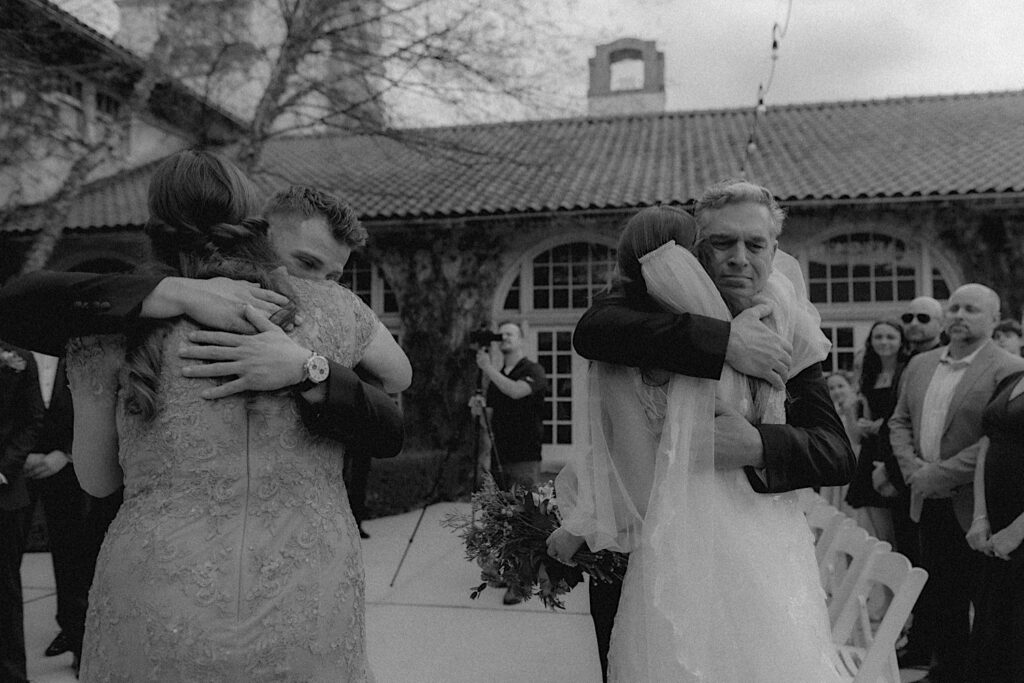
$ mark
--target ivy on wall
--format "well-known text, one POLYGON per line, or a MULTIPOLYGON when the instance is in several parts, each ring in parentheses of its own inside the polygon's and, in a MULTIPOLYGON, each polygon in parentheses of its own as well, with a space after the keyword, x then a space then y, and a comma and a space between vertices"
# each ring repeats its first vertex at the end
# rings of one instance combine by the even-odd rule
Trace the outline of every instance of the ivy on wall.
POLYGON ((939 231, 941 240, 951 253, 957 254, 967 282, 978 282, 991 287, 1001 296, 1002 316, 1019 319, 1024 311, 1024 216, 1023 210, 1006 211, 1005 207, 989 210, 970 207, 953 206, 941 212, 942 223, 949 226, 939 231))
POLYGON ((413 366, 413 382, 403 395, 407 441, 410 447, 467 453, 472 441, 474 427, 466 404, 476 387, 477 369, 474 356, 467 343, 469 332, 489 323, 490 304, 501 273, 503 253, 508 250, 509 231, 499 224, 479 226, 450 222, 431 226, 419 226, 388 234, 375 234, 370 256, 382 269, 398 300, 403 330, 402 344, 413 366))

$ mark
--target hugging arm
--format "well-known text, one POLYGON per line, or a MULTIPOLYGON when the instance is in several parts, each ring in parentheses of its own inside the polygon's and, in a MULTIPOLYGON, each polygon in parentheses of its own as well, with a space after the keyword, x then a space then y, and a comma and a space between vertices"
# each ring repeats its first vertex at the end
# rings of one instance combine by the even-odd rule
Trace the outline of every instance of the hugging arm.
POLYGON ((786 410, 787 420, 785 424, 762 424, 756 426, 763 444, 764 468, 756 471, 748 468, 747 475, 754 490, 761 493, 776 493, 808 487, 845 485, 850 481, 855 467, 855 457, 844 428, 832 404, 820 366, 817 362, 789 380, 786 385, 788 398, 786 410))
POLYGON ((730 332, 729 322, 687 313, 679 314, 666 312, 653 305, 642 309, 621 294, 613 292, 599 295, 577 324, 573 336, 573 347, 584 358, 620 365, 656 368, 690 376, 711 379, 719 379, 725 361, 730 332))
POLYGON ((162 276, 76 273, 45 271, 38 271, 11 280, 0 289, 0 337, 13 344, 54 356, 63 356, 67 339, 77 336, 123 332, 128 323, 138 315, 144 300, 161 281, 162 276))

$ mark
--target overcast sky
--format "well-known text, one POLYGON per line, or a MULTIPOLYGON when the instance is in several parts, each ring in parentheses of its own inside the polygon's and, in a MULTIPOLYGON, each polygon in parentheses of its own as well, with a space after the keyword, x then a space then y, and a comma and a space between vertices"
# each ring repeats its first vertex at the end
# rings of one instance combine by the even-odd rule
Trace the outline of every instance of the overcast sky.
MULTIPOLYGON (((792 0, 787 32, 781 41, 774 81, 768 95, 767 104, 877 98, 908 95, 960 93, 1024 88, 1024 0, 792 0)), ((755 105, 759 83, 766 82, 770 68, 772 24, 785 22, 788 3, 784 0, 569 0, 571 6, 557 19, 575 34, 572 42, 580 52, 583 82, 570 85, 570 96, 585 99, 586 58, 593 55, 593 45, 626 35, 656 41, 666 58, 667 109, 680 110, 755 105)))

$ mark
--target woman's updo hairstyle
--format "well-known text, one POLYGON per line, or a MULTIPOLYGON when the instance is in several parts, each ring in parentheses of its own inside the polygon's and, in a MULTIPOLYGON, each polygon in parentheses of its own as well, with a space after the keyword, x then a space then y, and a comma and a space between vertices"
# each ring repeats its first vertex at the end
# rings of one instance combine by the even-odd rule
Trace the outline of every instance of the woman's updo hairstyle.
POLYGON ((188 270, 184 262, 228 256, 261 262, 274 260, 267 238, 267 224, 257 217, 259 204, 255 186, 239 169, 222 155, 210 151, 185 150, 168 157, 157 168, 150 182, 148 196, 149 220, 146 227, 155 259, 179 272, 188 270))
MULTIPOLYGON (((145 229, 150 238, 154 261, 141 266, 140 271, 203 279, 219 277, 250 281, 288 296, 292 303, 282 325, 293 319, 298 301, 282 271, 275 270, 280 263, 269 242, 266 222, 254 217, 258 210, 256 189, 243 172, 223 156, 209 151, 185 150, 172 155, 159 164, 150 182, 148 196, 149 220, 145 229)), ((146 321, 138 324, 129 331, 126 361, 128 376, 124 389, 127 410, 149 421, 158 411, 159 379, 161 373, 164 341, 174 321, 146 321)))
POLYGON ((696 223, 693 217, 682 208, 666 205, 655 205, 641 210, 628 220, 620 236, 617 247, 617 265, 619 277, 627 295, 632 296, 646 294, 646 288, 642 275, 639 259, 670 241, 675 241, 679 246, 690 249, 696 237, 696 223))

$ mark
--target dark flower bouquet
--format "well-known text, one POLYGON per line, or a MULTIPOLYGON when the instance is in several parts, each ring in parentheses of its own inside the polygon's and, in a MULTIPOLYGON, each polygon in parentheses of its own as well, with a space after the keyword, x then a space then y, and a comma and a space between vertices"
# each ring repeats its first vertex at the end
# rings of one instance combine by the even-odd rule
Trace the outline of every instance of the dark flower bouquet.
POLYGON ((482 568, 482 583, 471 591, 471 598, 476 599, 488 585, 506 585, 515 597, 526 600, 534 595, 539 596, 546 607, 564 609, 564 603, 561 597, 582 581, 584 572, 604 582, 622 578, 626 567, 626 555, 609 551, 591 552, 585 544, 572 556, 576 566, 568 566, 548 556, 546 539, 560 524, 554 488, 550 483, 533 489, 516 484, 509 490, 499 489, 490 475, 485 475, 482 489, 472 495, 472 514, 451 514, 441 521, 443 525, 458 532, 465 542, 467 559, 476 561, 482 568))

